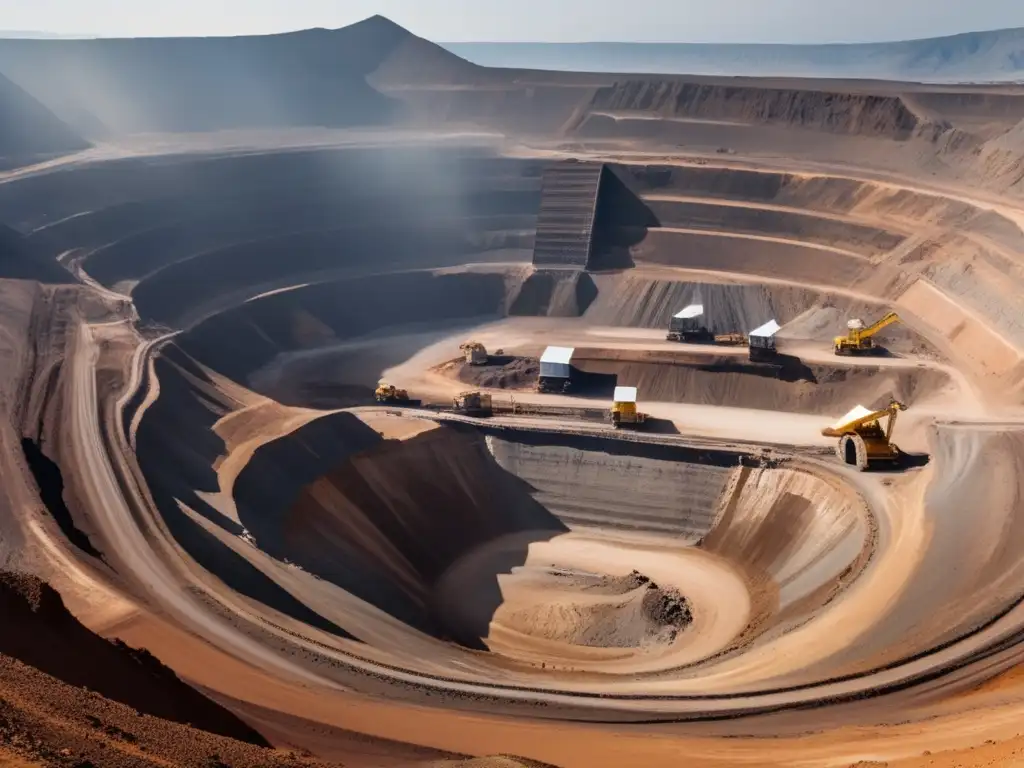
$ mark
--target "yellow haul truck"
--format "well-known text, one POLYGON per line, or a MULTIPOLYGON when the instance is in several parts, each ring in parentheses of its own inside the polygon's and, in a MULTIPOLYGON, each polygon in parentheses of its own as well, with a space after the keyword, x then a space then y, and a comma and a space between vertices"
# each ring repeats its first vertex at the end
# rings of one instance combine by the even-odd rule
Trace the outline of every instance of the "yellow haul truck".
POLYGON ((844 336, 838 336, 834 338, 834 350, 836 355, 870 354, 878 350, 872 337, 887 326, 900 320, 897 314, 893 312, 889 312, 873 324, 865 327, 861 319, 855 318, 848 321, 848 333, 844 336))
POLYGON ((646 414, 639 412, 637 406, 637 387, 617 386, 614 391, 613 402, 610 413, 611 422, 614 428, 640 428, 646 420, 646 414))
POLYGON ((476 417, 490 417, 493 413, 492 395, 486 393, 482 393, 478 391, 468 391, 459 394, 457 397, 453 398, 453 410, 458 413, 476 417))
POLYGON ((900 457, 900 450, 891 440, 898 413, 907 409, 904 404, 893 399, 888 407, 875 411, 858 405, 834 424, 822 430, 823 436, 840 438, 836 447, 836 455, 842 461, 862 471, 879 465, 899 463, 900 457), (881 422, 884 418, 886 422, 884 429, 881 422))
POLYGON ((410 399, 407 391, 396 387, 383 381, 380 381, 375 391, 375 400, 379 403, 397 405, 419 405, 421 401, 410 399))

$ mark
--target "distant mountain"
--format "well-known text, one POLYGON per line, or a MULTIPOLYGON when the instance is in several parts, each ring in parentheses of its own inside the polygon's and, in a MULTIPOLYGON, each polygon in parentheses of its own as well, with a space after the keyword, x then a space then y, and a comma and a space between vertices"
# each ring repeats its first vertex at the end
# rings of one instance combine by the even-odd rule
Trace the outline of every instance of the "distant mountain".
POLYGON ((892 43, 809 45, 594 43, 443 43, 446 49, 477 64, 488 67, 585 72, 779 77, 815 77, 902 80, 929 82, 1003 82, 1024 80, 1024 30, 1019 28, 892 43))
POLYGON ((424 66, 432 70, 456 67, 476 68, 439 47, 415 36, 383 17, 377 16, 339 30, 315 29, 278 35, 216 38, 164 38, 60 40, 0 40, 0 70, 86 136, 98 138, 111 134, 204 131, 244 127, 315 126, 338 127, 386 123, 402 105, 371 86, 366 79, 384 67, 392 78, 416 80, 424 66))
POLYGON ((79 34, 63 34, 38 31, 10 30, 0 30, 0 39, 90 39, 96 37, 95 35, 79 34))
POLYGON ((46 108, 17 85, 0 75, 0 161, 23 158, 34 155, 63 153, 85 149, 90 145, 46 108))

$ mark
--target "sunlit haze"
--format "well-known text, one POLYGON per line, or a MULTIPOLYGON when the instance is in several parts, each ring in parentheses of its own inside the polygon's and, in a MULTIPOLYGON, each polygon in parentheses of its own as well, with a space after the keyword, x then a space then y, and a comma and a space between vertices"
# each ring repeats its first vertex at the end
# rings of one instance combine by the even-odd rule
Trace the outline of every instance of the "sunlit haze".
POLYGON ((522 0, 342 0, 178 0, 173 3, 121 0, 35 0, 6 3, 0 21, 2 30, 109 36, 173 36, 261 34, 315 27, 339 28, 375 14, 384 15, 423 37, 439 41, 555 41, 769 42, 786 43, 854 42, 910 39, 1024 25, 1024 3, 1016 0, 886 0, 719 0, 711 4, 703 0, 522 0))

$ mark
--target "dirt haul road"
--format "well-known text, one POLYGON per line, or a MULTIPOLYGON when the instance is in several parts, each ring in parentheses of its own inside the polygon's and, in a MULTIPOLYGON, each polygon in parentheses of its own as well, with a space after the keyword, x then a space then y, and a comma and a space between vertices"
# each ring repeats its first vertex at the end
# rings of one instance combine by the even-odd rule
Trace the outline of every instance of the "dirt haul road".
POLYGON ((60 588, 68 605, 90 628, 148 650, 278 745, 349 765, 425 765, 462 756, 516 755, 560 766, 693 765, 1012 765, 1021 751, 1022 524, 1024 203, 1015 185, 1024 94, 1019 88, 656 79, 468 71, 419 39, 402 37, 401 51, 354 77, 416 124, 447 134, 443 143, 382 126, 371 142, 364 131, 132 141, 4 172, 0 204, 16 225, 17 275, 59 254, 75 268, 65 285, 3 280, 3 434, 11 477, 0 524, 0 562, 19 562, 60 588), (546 163, 567 157, 606 162, 592 270, 531 265, 546 163), (859 473, 837 461, 820 429, 857 404, 883 405, 894 397, 908 404, 894 438, 911 458, 903 469, 859 473), (784 365, 752 366, 745 349, 666 342, 667 320, 688 303, 703 303, 713 333, 744 332, 775 317, 784 365), (550 406, 556 415, 502 413, 489 420, 372 403, 380 377, 434 403, 474 387, 521 406, 550 406), (888 357, 836 358, 830 345, 850 317, 875 318, 893 309, 903 320, 882 334, 888 357), (540 395, 527 372, 546 345, 571 346, 588 391, 540 395), (653 429, 618 433, 604 420, 612 384, 636 384, 653 429), (480 373, 458 364, 459 344, 473 338, 506 358, 480 373))

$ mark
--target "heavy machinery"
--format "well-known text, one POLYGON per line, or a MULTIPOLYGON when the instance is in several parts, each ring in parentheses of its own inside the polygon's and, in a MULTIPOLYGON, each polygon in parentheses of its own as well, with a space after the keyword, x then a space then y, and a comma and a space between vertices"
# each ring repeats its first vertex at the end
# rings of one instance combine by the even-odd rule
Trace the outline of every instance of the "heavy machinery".
POLYGON ((396 387, 383 381, 380 381, 375 391, 375 400, 379 403, 393 404, 414 405, 420 402, 410 399, 407 391, 396 387))
POLYGON ((474 341, 467 341, 460 345, 460 351, 464 354, 466 363, 472 366, 486 365, 488 361, 488 354, 486 348, 482 343, 474 341))
POLYGON ((610 412, 610 419, 614 428, 618 429, 623 427, 636 429, 642 427, 648 416, 637 409, 637 387, 617 386, 614 391, 613 402, 610 412))
POLYGON ((671 341, 700 344, 733 345, 742 345, 747 343, 746 337, 739 333, 713 334, 707 327, 702 324, 700 319, 703 315, 703 305, 695 304, 686 307, 671 318, 666 339, 671 341))
POLYGON ((751 331, 748 336, 749 350, 749 359, 754 362, 763 362, 772 363, 776 361, 778 356, 776 344, 776 335, 780 329, 779 323, 773 319, 751 331))
POLYGON ((540 357, 539 375, 537 385, 538 392, 557 393, 568 393, 572 388, 573 371, 571 362, 575 349, 570 347, 564 347, 548 346, 540 357))
POLYGON ((889 312, 870 326, 865 327, 861 319, 855 318, 848 321, 848 333, 844 336, 835 336, 834 341, 834 350, 836 355, 870 354, 875 352, 878 348, 875 344, 872 337, 887 326, 900 320, 899 316, 893 312, 889 312))
POLYGON ((717 334, 713 335, 713 344, 727 346, 725 345, 739 346, 746 345, 749 343, 747 338, 743 333, 735 333, 717 334))
POLYGON ((453 399, 453 410, 458 413, 476 417, 488 417, 493 414, 492 397, 490 394, 482 393, 478 391, 467 391, 460 394, 453 399))
POLYGON ((700 319, 703 315, 703 305, 694 304, 686 307, 671 318, 666 339, 672 341, 691 343, 708 343, 712 341, 713 337, 709 330, 702 324, 700 319))
POLYGON ((837 457, 842 461, 862 471, 879 465, 899 463, 901 454, 899 449, 891 440, 898 413, 907 409, 902 402, 892 400, 887 407, 874 411, 858 405, 834 424, 822 430, 823 436, 840 438, 836 447, 837 457), (884 429, 881 422, 884 418, 886 422, 884 429))

